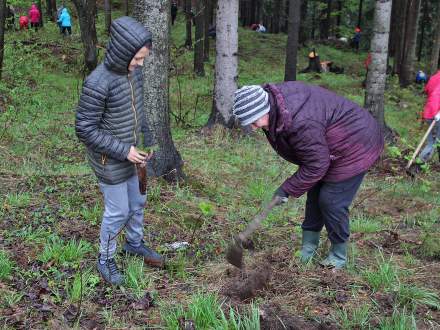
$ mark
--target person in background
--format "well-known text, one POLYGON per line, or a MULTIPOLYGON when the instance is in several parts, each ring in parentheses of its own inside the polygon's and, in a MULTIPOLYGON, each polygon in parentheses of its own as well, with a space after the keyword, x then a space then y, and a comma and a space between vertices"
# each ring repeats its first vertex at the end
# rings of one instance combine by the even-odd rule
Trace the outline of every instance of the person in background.
POLYGON ((61 15, 62 11, 65 7, 64 3, 62 3, 60 7, 57 10, 57 23, 59 27, 60 31, 60 33, 62 33, 62 29, 61 24, 59 21, 59 19, 61 15))
POLYGON ((19 22, 20 30, 27 29, 28 29, 29 25, 29 20, 28 16, 20 16, 19 18, 19 22))
POLYGON ((420 154, 419 158, 424 162, 428 162, 433 156, 435 152, 435 148, 436 146, 439 156, 439 162, 440 160, 440 70, 431 77, 426 85, 424 90, 427 95, 427 100, 423 112, 423 119, 430 125, 434 119, 437 122, 429 135, 427 140, 427 144, 420 154))
POLYGON ((360 27, 357 26, 355 29, 355 33, 352 39, 352 45, 354 49, 355 47, 356 52, 360 51, 359 50, 360 43, 361 37, 361 31, 360 27))
POLYGON ((307 192, 305 216, 302 226, 302 237, 301 260, 308 263, 315 254, 319 245, 321 230, 326 227, 331 246, 328 256, 319 263, 323 266, 333 268, 342 268, 346 265, 349 234, 349 208, 360 186, 367 171, 378 159, 384 147, 384 141, 379 125, 369 112, 353 102, 323 88, 296 81, 258 86, 245 86, 236 91, 233 109, 233 113, 243 126, 250 125, 253 130, 262 129, 273 149, 284 159, 299 166, 298 170, 275 191, 274 198, 281 204, 290 197, 297 198, 307 192))
POLYGON ((65 37, 68 33, 70 36, 72 32, 71 29, 71 18, 68 12, 68 10, 67 8, 63 8, 60 16, 58 20, 59 21, 57 21, 61 28, 61 32, 65 37))
POLYGON ((177 17, 178 11, 178 7, 176 2, 174 0, 171 5, 171 14, 172 24, 173 26, 177 17))
POLYGON ((111 25, 108 45, 104 60, 85 80, 76 113, 75 131, 78 137, 86 146, 89 162, 98 180, 100 189, 104 198, 104 211, 101 225, 99 255, 97 262, 97 269, 106 282, 116 285, 121 284, 124 279, 117 266, 115 259, 117 240, 119 233, 124 230, 126 240, 123 249, 126 253, 142 257, 147 265, 163 268, 164 258, 144 244, 144 211, 147 196, 141 193, 135 165, 144 165, 151 155, 139 150, 142 144, 141 135, 148 130, 144 111, 142 66, 152 47, 152 34, 142 24, 130 17, 125 16, 114 20, 111 25))
POLYGON ((426 73, 420 70, 419 70, 416 75, 416 80, 415 80, 417 84, 425 84, 427 81, 427 77, 426 73))
POLYGON ((41 15, 39 10, 35 4, 32 4, 30 9, 28 15, 30 21, 31 27, 32 27, 37 31, 40 24, 41 15))
POLYGON ((256 32, 265 33, 267 31, 265 26, 264 26, 262 22, 261 21, 258 25, 257 30, 256 28, 256 32))

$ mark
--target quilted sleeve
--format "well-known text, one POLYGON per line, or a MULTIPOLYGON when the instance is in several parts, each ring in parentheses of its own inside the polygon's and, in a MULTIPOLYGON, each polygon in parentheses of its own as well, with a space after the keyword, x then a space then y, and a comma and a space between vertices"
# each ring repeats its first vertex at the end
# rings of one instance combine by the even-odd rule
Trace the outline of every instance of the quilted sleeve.
POLYGON ((106 92, 92 83, 86 82, 84 85, 77 109, 75 127, 76 133, 79 139, 89 148, 96 152, 104 154, 121 161, 126 160, 128 154, 131 146, 128 144, 123 142, 109 133, 99 128, 99 126, 105 107, 106 92))

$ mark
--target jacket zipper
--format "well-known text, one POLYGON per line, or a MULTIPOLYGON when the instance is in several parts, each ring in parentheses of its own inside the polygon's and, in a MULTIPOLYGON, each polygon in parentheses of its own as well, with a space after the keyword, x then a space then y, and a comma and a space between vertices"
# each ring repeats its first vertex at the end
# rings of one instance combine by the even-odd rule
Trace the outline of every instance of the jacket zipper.
POLYGON ((134 144, 136 147, 137 141, 136 130, 138 122, 137 119, 137 113, 136 108, 134 102, 134 94, 133 87, 131 81, 129 73, 127 76, 130 86, 131 92, 132 110, 134 114, 134 116, 135 124, 133 130, 134 140, 134 144))

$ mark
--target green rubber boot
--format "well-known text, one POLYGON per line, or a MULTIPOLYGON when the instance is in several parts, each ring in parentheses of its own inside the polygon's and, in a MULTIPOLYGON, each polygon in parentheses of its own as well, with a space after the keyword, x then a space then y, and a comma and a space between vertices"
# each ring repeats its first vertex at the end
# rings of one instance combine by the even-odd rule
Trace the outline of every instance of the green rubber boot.
POLYGON ((332 243, 331 246, 329 254, 326 259, 322 260, 320 264, 325 267, 328 267, 338 269, 344 268, 346 263, 347 257, 347 252, 348 242, 343 242, 345 243, 332 243))
POLYGON ((301 258, 301 262, 306 263, 310 261, 313 257, 314 256, 319 245, 320 233, 320 232, 309 231, 303 230, 302 233, 302 241, 301 258))

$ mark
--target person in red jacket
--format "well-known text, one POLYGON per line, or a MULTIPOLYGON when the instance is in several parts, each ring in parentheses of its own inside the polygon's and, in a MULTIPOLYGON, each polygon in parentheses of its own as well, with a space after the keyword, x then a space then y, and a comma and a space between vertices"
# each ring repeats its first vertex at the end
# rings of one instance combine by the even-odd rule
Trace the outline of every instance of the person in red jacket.
POLYGON ((425 88, 425 92, 427 95, 427 99, 426 103, 424 107, 423 115, 423 119, 427 121, 430 125, 434 119, 437 122, 429 135, 427 144, 420 154, 420 158, 424 163, 430 160, 434 154, 436 145, 439 156, 439 162, 440 160, 440 70, 430 78, 425 88))
POLYGON ((28 29, 29 22, 29 18, 26 16, 20 16, 19 20, 20 30, 24 29, 28 29))
POLYGON ((35 28, 36 32, 38 28, 40 23, 41 15, 39 10, 35 4, 32 4, 31 8, 29 11, 28 15, 31 25, 31 27, 35 28))

